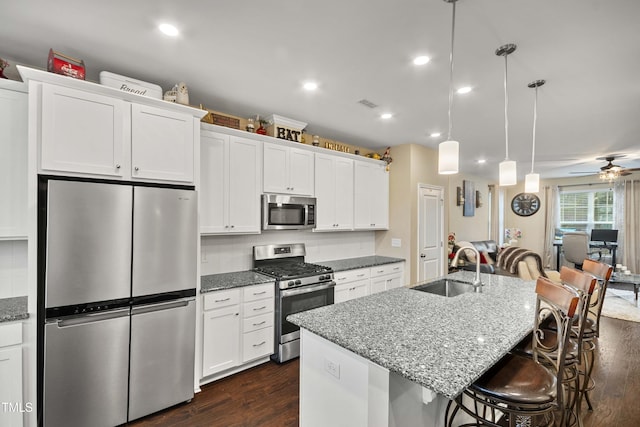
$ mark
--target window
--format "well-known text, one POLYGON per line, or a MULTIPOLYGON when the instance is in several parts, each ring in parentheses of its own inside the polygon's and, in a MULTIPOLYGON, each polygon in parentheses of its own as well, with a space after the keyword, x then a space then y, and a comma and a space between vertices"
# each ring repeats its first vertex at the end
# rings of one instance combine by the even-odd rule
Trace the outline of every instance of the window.
POLYGON ((614 192, 609 189, 595 189, 591 190, 575 190, 571 191, 563 190, 560 193, 560 219, 559 228, 563 231, 585 231, 589 232, 593 229, 613 229, 615 221, 614 196, 614 192))

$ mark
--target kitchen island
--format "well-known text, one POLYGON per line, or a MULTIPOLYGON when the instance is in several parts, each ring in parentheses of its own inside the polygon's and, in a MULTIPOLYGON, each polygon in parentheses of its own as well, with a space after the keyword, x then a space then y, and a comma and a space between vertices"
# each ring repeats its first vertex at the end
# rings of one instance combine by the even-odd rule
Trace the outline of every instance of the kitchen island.
MULTIPOLYGON (((458 395, 529 333, 533 326, 536 296, 534 281, 525 281, 512 277, 482 274, 484 284, 482 293, 467 293, 454 297, 447 297, 401 288, 289 316, 288 320, 300 326, 302 339, 300 369, 300 423, 301 427, 335 425, 366 426, 439 426, 443 424, 443 412, 448 400, 458 395)), ((471 283, 475 273, 462 271, 446 277, 471 283)))

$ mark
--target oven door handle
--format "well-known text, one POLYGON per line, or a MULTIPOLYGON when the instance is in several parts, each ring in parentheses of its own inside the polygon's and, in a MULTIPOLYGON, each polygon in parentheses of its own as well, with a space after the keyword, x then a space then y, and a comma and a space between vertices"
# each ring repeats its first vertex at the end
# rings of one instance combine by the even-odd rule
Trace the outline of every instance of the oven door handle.
POLYGON ((336 283, 333 281, 330 282, 326 282, 318 285, 304 286, 292 289, 281 290, 280 294, 282 298, 283 297, 287 297, 292 296, 314 292, 331 288, 335 287, 336 283))

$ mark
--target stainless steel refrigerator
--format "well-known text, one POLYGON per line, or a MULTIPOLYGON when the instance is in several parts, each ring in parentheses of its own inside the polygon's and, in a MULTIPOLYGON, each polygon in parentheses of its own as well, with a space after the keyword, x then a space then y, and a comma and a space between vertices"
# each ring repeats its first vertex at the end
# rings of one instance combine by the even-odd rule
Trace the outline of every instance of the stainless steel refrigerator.
POLYGON ((39 424, 47 427, 66 426, 116 426, 193 398, 194 384, 196 251, 197 239, 197 203, 195 190, 184 188, 164 188, 106 182, 82 181, 41 177, 39 193, 39 325, 39 396, 39 424))

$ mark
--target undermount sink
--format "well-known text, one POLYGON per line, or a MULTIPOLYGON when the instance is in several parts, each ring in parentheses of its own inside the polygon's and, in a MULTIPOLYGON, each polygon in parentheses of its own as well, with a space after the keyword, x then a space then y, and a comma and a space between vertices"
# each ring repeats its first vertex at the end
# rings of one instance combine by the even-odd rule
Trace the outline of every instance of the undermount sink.
POLYGON ((439 279, 441 280, 434 281, 411 288, 411 289, 447 297, 454 297, 466 293, 475 291, 472 284, 455 280, 447 279, 439 279))

